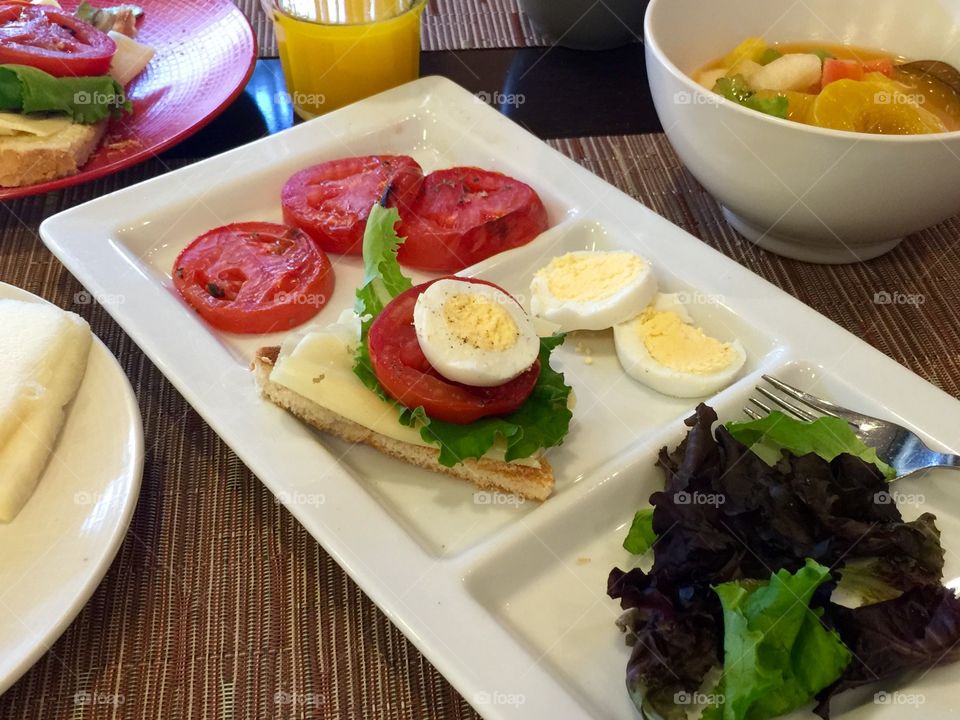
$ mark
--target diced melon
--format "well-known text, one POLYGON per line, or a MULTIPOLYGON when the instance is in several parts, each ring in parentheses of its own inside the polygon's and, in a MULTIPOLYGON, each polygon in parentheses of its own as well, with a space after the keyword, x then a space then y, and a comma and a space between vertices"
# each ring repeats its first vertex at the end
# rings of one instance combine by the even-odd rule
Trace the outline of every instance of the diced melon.
POLYGON ((765 67, 752 60, 746 59, 740 61, 728 70, 726 77, 733 77, 737 75, 741 75, 751 87, 754 87, 753 78, 765 67))
POLYGON ((781 92, 790 91, 803 91, 818 83, 821 76, 822 66, 819 58, 814 55, 806 53, 791 53, 783 56, 760 69, 750 81, 754 88, 758 90, 772 90, 781 92))

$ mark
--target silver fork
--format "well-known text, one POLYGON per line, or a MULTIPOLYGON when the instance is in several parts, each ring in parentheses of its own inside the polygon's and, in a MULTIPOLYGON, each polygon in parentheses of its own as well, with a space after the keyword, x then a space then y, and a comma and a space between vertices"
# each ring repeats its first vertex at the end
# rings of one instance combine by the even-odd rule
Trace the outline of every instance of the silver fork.
MULTIPOLYGON (((805 421, 814 421, 819 416, 799 405, 822 414, 844 419, 867 446, 875 448, 880 459, 893 467, 899 478, 921 470, 936 468, 949 468, 960 469, 960 456, 936 452, 927 447, 916 434, 895 423, 876 418, 841 407, 805 392, 769 375, 763 375, 763 380, 797 403, 791 401, 760 385, 755 388, 765 398, 795 417, 805 421)), ((761 400, 751 397, 750 402, 765 413, 770 413, 773 409, 761 400)), ((744 412, 755 420, 763 417, 750 407, 744 407, 744 412)))

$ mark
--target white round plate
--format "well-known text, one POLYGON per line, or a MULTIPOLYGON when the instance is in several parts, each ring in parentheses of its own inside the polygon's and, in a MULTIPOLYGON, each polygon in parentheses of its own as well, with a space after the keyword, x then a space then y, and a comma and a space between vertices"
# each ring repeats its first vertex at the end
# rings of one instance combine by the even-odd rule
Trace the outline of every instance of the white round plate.
MULTIPOLYGON (((87 370, 49 463, 32 497, 11 524, 0 524, 0 693, 4 692, 48 650, 84 606, 107 571, 125 535, 138 498, 143 464, 143 433, 138 404, 125 373, 105 345, 94 338, 87 370)), ((0 282, 0 297, 39 302, 46 301, 18 288, 0 282)))

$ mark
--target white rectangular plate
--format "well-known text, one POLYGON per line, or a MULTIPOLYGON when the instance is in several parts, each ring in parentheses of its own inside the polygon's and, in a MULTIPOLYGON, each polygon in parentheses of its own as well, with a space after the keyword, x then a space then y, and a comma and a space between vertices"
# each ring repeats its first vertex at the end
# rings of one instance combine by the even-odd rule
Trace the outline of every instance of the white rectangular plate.
MULTIPOLYGON (((762 372, 773 372, 821 394, 911 426, 942 449, 960 450, 960 404, 829 321, 567 159, 449 81, 428 77, 268 138, 67 211, 46 221, 40 231, 46 244, 99 300, 208 422, 373 599, 484 716, 538 718, 634 717, 623 683, 627 650, 613 622, 619 609, 605 594, 606 576, 612 565, 632 562, 621 546, 625 526, 661 480, 652 463, 659 447, 678 443, 694 402, 667 398, 635 384, 620 371, 607 333, 579 334, 555 354, 579 400, 568 442, 548 455, 557 475, 556 495, 542 505, 495 502, 460 481, 401 465, 365 447, 353 447, 314 433, 285 412, 259 399, 247 366, 255 349, 281 338, 227 336, 209 329, 171 290, 170 269, 178 251, 202 231, 226 223, 249 220, 280 221, 279 191, 289 174, 313 162, 373 152, 411 154, 429 171, 452 165, 475 165, 508 173, 533 185, 545 200, 553 229, 533 243, 465 271, 498 282, 517 295, 525 295, 531 273, 555 254, 590 246, 634 248, 652 260, 663 288, 686 293, 695 319, 717 337, 741 339, 751 358, 739 381, 710 401, 725 419, 739 418, 746 396, 762 372)), ((923 483, 928 509, 938 514, 947 547, 960 538, 955 504, 960 487, 928 478, 923 483)), ((319 320, 333 321, 351 303, 360 272, 356 259, 336 259, 337 290, 319 320)), ((943 676, 932 672, 923 682, 928 711, 950 705, 943 676)), ((958 574, 957 556, 948 552, 949 577, 958 574)), ((898 710, 879 706, 881 716, 898 710)))

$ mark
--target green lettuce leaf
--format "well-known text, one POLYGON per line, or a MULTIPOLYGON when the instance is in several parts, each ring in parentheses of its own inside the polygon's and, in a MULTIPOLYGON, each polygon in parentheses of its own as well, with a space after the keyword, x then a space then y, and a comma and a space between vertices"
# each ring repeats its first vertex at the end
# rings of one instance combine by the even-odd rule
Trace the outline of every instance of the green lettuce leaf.
POLYGON ((83 124, 93 124, 110 116, 132 111, 132 104, 125 98, 123 88, 109 76, 56 78, 36 68, 20 65, 6 64, 0 66, 0 110, 27 113, 53 113, 66 114, 75 122, 83 124))
MULTIPOLYGON (((422 440, 439 447, 439 463, 450 468, 468 459, 479 459, 498 443, 504 443, 506 461, 531 457, 540 450, 560 445, 568 431, 572 414, 567 405, 571 389, 565 384, 563 375, 552 368, 549 361, 552 351, 563 342, 563 334, 541 339, 540 358, 541 370, 531 395, 523 405, 511 415, 481 419, 465 426, 429 418, 422 407, 401 412, 400 422, 411 427, 419 427, 422 440)), ((356 294, 355 311, 361 319, 361 339, 355 355, 353 370, 366 386, 385 400, 389 399, 373 371, 366 339, 373 320, 393 298, 412 287, 412 282, 403 274, 397 259, 397 250, 404 240, 396 234, 395 225, 399 218, 398 210, 376 204, 370 212, 363 240, 364 278, 356 294)))
POLYGON ((563 375, 550 366, 549 359, 553 350, 563 342, 563 334, 541 339, 540 359, 541 370, 531 395, 521 407, 510 415, 482 419, 466 425, 461 425, 428 418, 422 408, 407 413, 400 419, 408 425, 419 424, 422 439, 440 448, 439 463, 449 468, 468 459, 479 459, 499 442, 506 442, 505 459, 509 461, 530 457, 543 448, 550 448, 561 444, 568 431, 572 414, 568 407, 570 388, 565 384, 563 375))
POLYGON ((714 588, 722 603, 724 623, 724 659, 723 674, 716 694, 721 701, 703 716, 709 720, 764 720, 788 713, 810 702, 818 692, 839 678, 850 661, 852 655, 835 631, 826 629, 819 620, 823 610, 810 609, 810 602, 816 589, 830 578, 829 570, 808 558, 805 566, 793 574, 785 570, 774 573, 769 582, 749 583, 738 581, 720 584, 714 588))
POLYGON ((397 208, 387 208, 378 203, 372 208, 368 218, 363 239, 362 250, 364 262, 364 277, 356 293, 355 312, 364 320, 363 327, 367 330, 372 321, 392 299, 413 286, 411 280, 403 275, 397 257, 397 252, 404 239, 396 234, 395 225, 400 219, 397 208))
POLYGON ((657 536, 653 529, 653 508, 646 508, 636 512, 630 529, 623 543, 623 547, 629 552, 635 555, 642 555, 650 549, 656 540, 657 536))
POLYGON ((829 461, 842 454, 851 454, 877 467, 889 481, 896 477, 896 471, 877 456, 876 450, 865 445, 855 434, 847 422, 839 418, 824 416, 812 422, 806 422, 794 419, 777 410, 760 419, 726 424, 726 428, 735 439, 750 448, 770 465, 774 465, 780 458, 781 451, 785 450, 797 456, 813 453, 829 461))
POLYGON ((354 362, 354 372, 368 388, 383 399, 388 397, 373 372, 366 340, 369 328, 375 318, 393 298, 412 287, 412 281, 403 275, 397 257, 397 252, 404 239, 396 234, 395 225, 400 219, 398 211, 394 208, 386 208, 377 202, 372 208, 368 218, 363 240, 364 276, 361 284, 356 292, 355 311, 361 319, 361 341, 358 346, 354 362))

